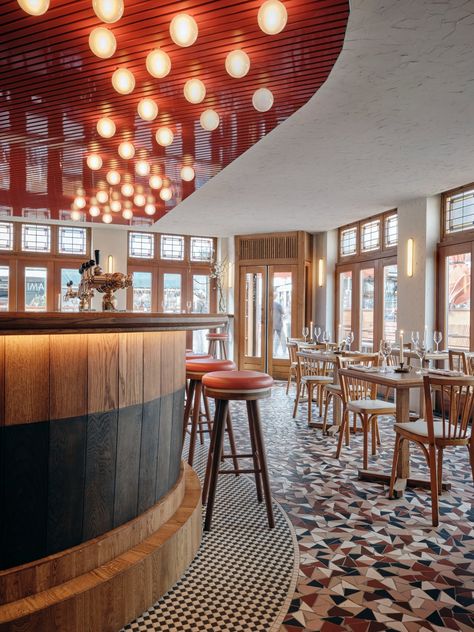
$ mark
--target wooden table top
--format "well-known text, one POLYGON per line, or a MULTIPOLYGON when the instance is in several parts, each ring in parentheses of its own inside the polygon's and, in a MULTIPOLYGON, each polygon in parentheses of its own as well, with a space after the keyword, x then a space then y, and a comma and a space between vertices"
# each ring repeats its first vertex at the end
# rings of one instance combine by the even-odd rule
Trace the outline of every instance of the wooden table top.
POLYGON ((338 374, 346 375, 350 377, 354 377, 369 382, 397 389, 415 388, 419 388, 423 387, 423 375, 419 374, 412 370, 406 373, 396 373, 390 366, 385 374, 380 371, 365 371, 352 368, 341 369, 338 374))

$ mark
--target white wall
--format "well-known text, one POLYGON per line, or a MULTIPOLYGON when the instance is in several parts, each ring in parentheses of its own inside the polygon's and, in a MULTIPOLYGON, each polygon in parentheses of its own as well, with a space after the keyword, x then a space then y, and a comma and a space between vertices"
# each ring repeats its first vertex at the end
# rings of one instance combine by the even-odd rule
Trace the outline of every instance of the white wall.
POLYGON ((337 250, 338 236, 337 229, 323 233, 318 233, 314 235, 313 258, 313 277, 314 297, 313 320, 315 326, 318 325, 323 329, 329 330, 334 338, 335 306, 335 267, 337 259, 337 250), (319 288, 318 279, 318 271, 319 259, 323 259, 323 275, 324 281, 323 285, 319 288))
MULTIPOLYGON (((91 232, 92 248, 92 258, 94 255, 94 250, 100 249, 100 264, 105 272, 107 269, 108 258, 111 254, 114 259, 114 270, 112 271, 127 273, 128 246, 127 242, 128 232, 122 229, 106 228, 97 228, 93 227, 91 232)), ((119 290, 115 293, 117 300, 117 308, 120 310, 126 310, 126 290, 119 290)), ((96 292, 91 306, 96 310, 102 311, 102 295, 96 292)))

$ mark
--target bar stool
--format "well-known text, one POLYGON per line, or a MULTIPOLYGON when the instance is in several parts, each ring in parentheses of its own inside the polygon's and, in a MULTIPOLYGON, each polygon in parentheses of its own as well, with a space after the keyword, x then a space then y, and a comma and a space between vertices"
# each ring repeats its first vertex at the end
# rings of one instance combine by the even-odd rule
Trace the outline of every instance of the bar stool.
MULTIPOLYGON (((200 432, 201 443, 203 443, 203 433, 207 432, 211 433, 211 417, 207 397, 202 397, 202 378, 206 373, 214 371, 229 371, 237 368, 233 361, 225 360, 220 360, 210 357, 194 358, 186 360, 186 378, 189 382, 183 422, 183 444, 185 438, 189 420, 192 410, 190 445, 189 444, 188 462, 191 467, 193 464, 197 432, 200 432), (203 427, 202 416, 206 417, 207 431, 203 427), (201 403, 202 399, 204 404, 205 414, 201 415, 201 403)), ((230 417, 227 420, 227 429, 229 433, 229 441, 234 452, 235 445, 230 417)))
POLYGON ((229 401, 238 400, 246 400, 251 450, 252 454, 235 454, 235 448, 231 446, 233 453, 229 457, 240 458, 252 458, 254 467, 250 469, 237 469, 237 473, 254 473, 257 493, 258 503, 262 502, 262 487, 265 500, 269 528, 275 528, 264 443, 261 427, 258 405, 258 400, 270 396, 273 383, 272 377, 264 373, 246 370, 242 371, 232 370, 211 372, 203 376, 202 381, 206 396, 214 398, 216 402, 216 408, 203 490, 203 504, 207 504, 204 531, 210 531, 215 498, 218 474, 236 473, 236 470, 219 469, 223 447, 224 427, 228 412, 229 401))
POLYGON ((227 345, 229 338, 229 333, 217 333, 211 332, 207 334, 207 339, 209 342, 208 353, 212 356, 216 358, 227 359, 227 345))

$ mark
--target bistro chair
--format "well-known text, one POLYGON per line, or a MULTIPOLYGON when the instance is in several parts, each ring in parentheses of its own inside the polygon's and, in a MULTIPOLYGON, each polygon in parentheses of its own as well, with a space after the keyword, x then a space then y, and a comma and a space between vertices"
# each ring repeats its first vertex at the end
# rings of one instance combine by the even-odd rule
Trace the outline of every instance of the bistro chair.
POLYGON ((448 350, 449 358, 449 369, 453 371, 460 371, 466 375, 471 375, 471 365, 469 361, 465 352, 464 351, 448 350))
POLYGON ((314 392, 316 389, 316 395, 320 416, 322 411, 325 387, 333 381, 332 373, 333 367, 333 363, 326 360, 322 360, 318 357, 313 357, 309 354, 306 355, 298 354, 297 385, 296 395, 293 413, 293 418, 296 418, 297 408, 302 395, 302 391, 307 391, 308 399, 308 423, 312 422, 312 407, 314 392))
MULTIPOLYGON (((361 420, 363 436, 363 469, 368 469, 368 440, 369 430, 371 433, 371 449, 372 455, 376 455, 377 447, 380 442, 378 423, 378 417, 382 415, 395 415, 396 407, 394 403, 383 400, 377 399, 377 384, 364 380, 362 369, 358 377, 348 376, 338 372, 341 385, 343 405, 342 421, 336 454, 336 458, 340 457, 344 435, 348 441, 349 414, 353 413, 361 420)), ((367 368, 378 366, 378 355, 368 354, 359 358, 364 357, 367 368)), ((341 368, 351 368, 346 366, 347 360, 341 358, 341 368)))
POLYGON ((286 394, 288 395, 290 386, 294 378, 295 384, 297 381, 297 377, 298 359, 296 355, 298 348, 297 342, 292 340, 288 339, 287 343, 287 347, 289 355, 290 366, 289 366, 287 386, 286 390, 286 394))
POLYGON ((432 525, 437 527, 439 522, 438 511, 438 494, 442 492, 443 464, 443 455, 445 447, 456 446, 466 446, 469 452, 473 481, 474 479, 474 444, 472 438, 472 422, 474 411, 474 376, 450 378, 429 375, 423 377, 425 401, 426 419, 420 419, 414 422, 394 424, 396 435, 389 496, 393 498, 396 479, 397 466, 403 441, 412 441, 420 447, 426 459, 429 468, 431 489, 432 515, 432 525), (449 401, 449 406, 442 406, 441 419, 434 420, 432 390, 441 391, 442 401, 449 401))

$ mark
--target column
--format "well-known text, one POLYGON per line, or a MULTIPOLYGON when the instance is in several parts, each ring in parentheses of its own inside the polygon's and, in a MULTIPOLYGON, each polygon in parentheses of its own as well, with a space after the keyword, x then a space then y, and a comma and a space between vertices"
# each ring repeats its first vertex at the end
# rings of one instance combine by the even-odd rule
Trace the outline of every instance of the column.
POLYGON ((314 236, 313 249, 313 275, 315 292, 314 293, 313 324, 318 325, 323 329, 329 330, 334 338, 335 316, 335 268, 337 260, 338 230, 332 230, 324 233, 319 233, 314 236), (320 268, 320 260, 322 260, 322 279, 319 274, 320 268))

